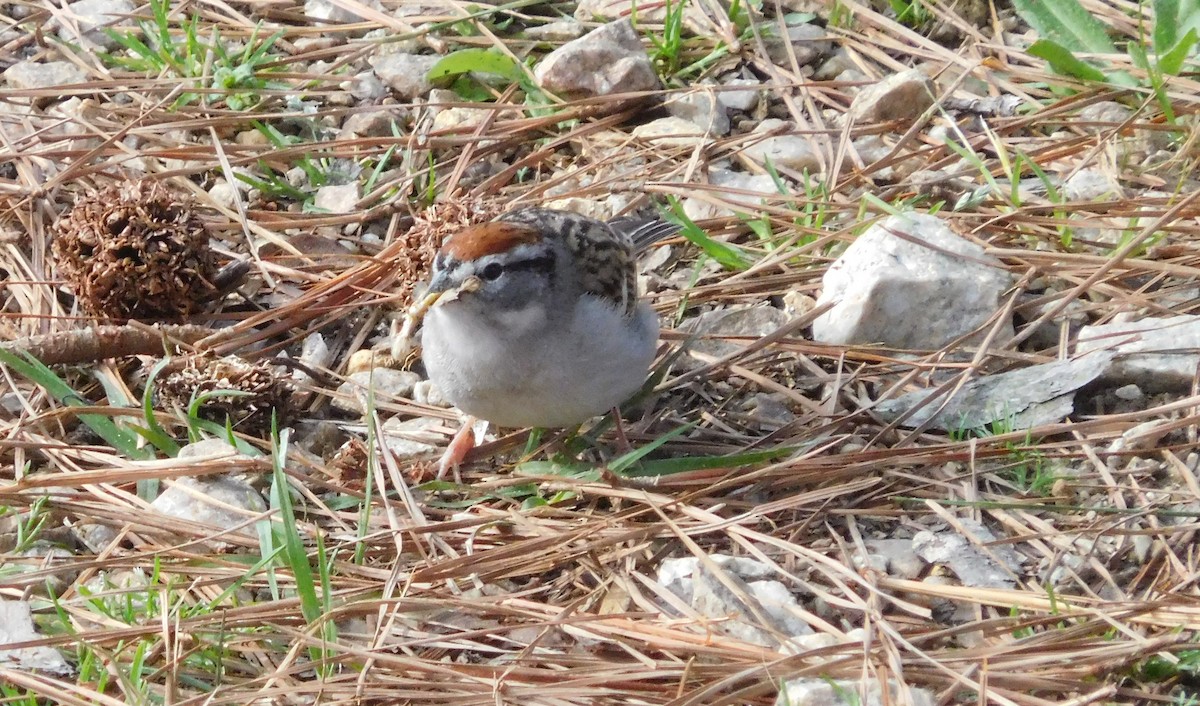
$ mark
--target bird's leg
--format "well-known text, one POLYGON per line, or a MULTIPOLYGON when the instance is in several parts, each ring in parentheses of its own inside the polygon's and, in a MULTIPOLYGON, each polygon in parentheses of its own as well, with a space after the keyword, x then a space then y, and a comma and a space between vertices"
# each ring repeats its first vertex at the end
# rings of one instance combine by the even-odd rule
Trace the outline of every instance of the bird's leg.
MULTIPOLYGON (((448 472, 452 471, 456 483, 462 484, 459 468, 466 456, 475 446, 477 442, 476 427, 477 421, 475 417, 468 416, 464 418, 462 426, 452 439, 447 448, 439 460, 437 478, 442 480, 448 472)), ((484 427, 486 431, 486 421, 484 427)))
POLYGON ((634 450, 625 433, 619 407, 613 407, 611 413, 614 424, 614 431, 617 437, 617 441, 623 453, 627 453, 634 450))

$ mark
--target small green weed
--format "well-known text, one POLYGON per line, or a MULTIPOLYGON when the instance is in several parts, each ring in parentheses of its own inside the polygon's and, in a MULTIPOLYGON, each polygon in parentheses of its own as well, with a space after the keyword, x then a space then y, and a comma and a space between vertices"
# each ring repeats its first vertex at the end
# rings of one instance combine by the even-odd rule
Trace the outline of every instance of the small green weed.
MULTIPOLYGON (((1038 443, 1027 430, 1024 440, 1020 443, 1009 441, 1003 444, 1008 453, 1009 462, 996 470, 998 475, 1023 493, 1039 496, 1048 495, 1054 483, 1058 478, 1044 453, 1037 448, 1038 443)), ((974 438, 983 439, 1011 434, 1016 429, 1012 415, 993 420, 986 428, 967 428, 962 426, 948 431, 949 438, 953 441, 958 442, 974 438)))
POLYGON ((1077 79, 1126 87, 1149 87, 1169 123, 1175 124, 1175 112, 1166 91, 1167 77, 1179 75, 1193 56, 1200 30, 1200 4, 1190 0, 1152 0, 1154 25, 1148 34, 1139 23, 1139 36, 1124 42, 1124 48, 1133 65, 1145 72, 1146 80, 1139 80, 1127 71, 1115 70, 1099 59, 1082 60, 1076 54, 1111 55, 1121 53, 1106 26, 1076 0, 1058 0, 1051 2, 1036 0, 1014 0, 1014 6, 1021 17, 1042 37, 1027 49, 1028 53, 1045 60, 1054 72, 1077 79))
POLYGON ((271 70, 266 65, 280 58, 271 51, 282 31, 262 41, 258 38, 259 26, 254 30, 241 50, 232 52, 215 27, 209 41, 201 41, 198 14, 183 22, 181 36, 172 33, 170 15, 171 3, 166 0, 149 0, 152 21, 138 20, 139 31, 105 30, 109 37, 127 51, 125 56, 103 52, 100 57, 111 65, 139 72, 184 80, 192 90, 186 91, 175 100, 174 108, 197 102, 208 106, 215 95, 231 110, 239 111, 246 110, 259 103, 261 92, 271 88, 284 88, 283 84, 273 84, 267 77, 271 70))

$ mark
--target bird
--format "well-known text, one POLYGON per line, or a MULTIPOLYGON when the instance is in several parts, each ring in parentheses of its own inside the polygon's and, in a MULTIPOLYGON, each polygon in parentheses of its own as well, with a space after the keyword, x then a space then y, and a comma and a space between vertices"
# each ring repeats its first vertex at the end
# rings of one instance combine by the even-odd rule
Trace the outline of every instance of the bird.
MULTIPOLYGON (((680 227, 662 220, 621 217, 606 222, 572 212, 526 206, 503 214, 492 221, 467 227, 448 237, 434 258, 429 282, 406 316, 397 346, 420 325, 421 356, 427 375, 447 400, 467 415, 502 427, 569 428, 615 408, 642 388, 656 354, 659 331, 658 314, 638 294, 635 263, 638 254, 652 244, 677 232, 680 227)), ((470 419, 439 462, 439 478, 459 464, 472 444, 470 419)))

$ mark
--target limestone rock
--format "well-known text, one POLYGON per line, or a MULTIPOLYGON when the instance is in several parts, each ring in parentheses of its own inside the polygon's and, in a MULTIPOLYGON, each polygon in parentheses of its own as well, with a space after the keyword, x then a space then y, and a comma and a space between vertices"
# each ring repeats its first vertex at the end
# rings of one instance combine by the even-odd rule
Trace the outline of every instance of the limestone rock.
MULTIPOLYGON (((835 344, 879 344, 902 349, 934 350, 981 327, 998 309, 1014 278, 998 261, 986 255, 983 248, 957 235, 941 219, 930 215, 910 213, 893 216, 867 229, 826 272, 818 307, 828 303, 834 306, 813 322, 814 340, 835 344)), ((1000 342, 1013 337, 1012 320, 1004 322, 1000 342)))
POLYGON ((629 20, 621 20, 604 25, 582 37, 567 43, 547 55, 535 69, 535 77, 541 87, 549 91, 570 96, 595 96, 658 89, 659 80, 638 36, 629 20))

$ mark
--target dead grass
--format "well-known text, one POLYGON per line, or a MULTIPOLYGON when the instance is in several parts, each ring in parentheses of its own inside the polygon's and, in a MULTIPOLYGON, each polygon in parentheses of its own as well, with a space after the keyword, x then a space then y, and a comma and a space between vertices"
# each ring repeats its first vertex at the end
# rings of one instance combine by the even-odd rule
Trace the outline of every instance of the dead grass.
MULTIPOLYGON (((824 268, 879 210, 865 196, 928 208, 904 173, 950 168, 972 188, 994 184, 974 209, 940 214, 1005 262, 1036 297, 1012 297, 1011 309, 1029 325, 1013 344, 968 357, 813 344, 797 326, 763 340, 735 339, 742 351, 668 372, 646 410, 626 424, 635 448, 692 423, 657 455, 682 458, 790 448, 774 461, 744 467, 691 470, 655 479, 515 475, 525 434, 482 447, 459 494, 415 491, 423 470, 374 453, 336 471, 313 446, 350 353, 378 342, 428 257, 429 238, 409 226, 431 220, 422 197, 505 205, 627 193, 634 204, 680 196, 729 206, 741 193, 705 184, 706 167, 724 160, 753 173, 744 133, 695 148, 662 147, 629 136, 643 109, 612 100, 559 101, 532 115, 516 90, 498 91, 487 122, 439 134, 420 118, 396 136, 315 139, 302 128, 286 148, 250 140, 251 124, 328 126, 366 107, 347 100, 331 70, 373 50, 362 30, 435 23, 446 47, 495 46, 521 54, 530 46, 479 20, 465 37, 445 30, 473 10, 460 2, 401 22, 389 12, 367 12, 362 22, 315 28, 296 7, 257 3, 177 4, 172 25, 198 12, 202 35, 246 39, 260 20, 281 31, 272 85, 250 113, 195 102, 178 108, 179 79, 131 73, 44 39, 40 27, 65 11, 48 1, 6 5, 5 56, 66 59, 87 72, 87 82, 65 88, 0 91, 0 266, 6 275, 2 337, 48 361, 86 364, 63 372, 90 408, 70 410, 21 377, 6 371, 0 446, 7 478, 0 487, 4 549, 0 597, 35 601, 42 644, 61 649, 80 671, 62 678, 0 667, 6 703, 770 704, 781 680, 800 677, 893 679, 932 691, 939 703, 1193 703, 1200 615, 1196 395, 1152 396, 1136 411, 1091 409, 1064 423, 967 439, 890 427, 871 412, 881 397, 1065 356, 1067 333, 1032 338, 1033 327, 1069 307, 1094 324, 1124 313, 1195 314, 1198 275, 1195 121, 1200 85, 1185 75, 1168 87, 1179 124, 1169 125, 1146 95, 1068 83, 1022 52, 997 17, 971 25, 947 2, 926 5, 963 40, 942 45, 857 1, 841 0, 854 22, 827 28, 869 79, 920 64, 939 74, 941 103, 913 126, 840 125, 853 85, 812 81, 767 60, 760 30, 735 54, 765 76, 779 112, 823 146, 823 187, 771 198, 752 214, 769 220, 773 241, 761 242, 735 217, 706 221, 707 232, 740 244, 755 264, 741 272, 699 265, 696 249, 677 241, 650 294, 677 344, 681 322, 699 311, 818 294, 824 268), (114 351, 149 355, 163 348, 161 332, 126 328, 120 349, 86 334, 48 265, 50 224, 83 193, 121 178, 136 166, 200 202, 219 254, 251 263, 251 274, 224 307, 170 334, 203 350, 254 359, 298 349, 305 336, 320 331, 330 349, 320 374, 298 385, 308 422, 298 427, 284 463, 310 575, 251 535, 165 517, 148 507, 156 483, 235 470, 270 475, 271 439, 243 439, 268 455, 261 461, 133 459, 79 428, 78 411, 141 423, 139 365, 100 359, 114 351), (804 605, 803 619, 830 645, 791 656, 734 638, 658 584, 654 573, 662 558, 694 555, 721 578, 713 553, 748 556, 774 568, 804 605), (862 562, 868 540, 962 524, 984 522, 998 538, 978 549, 1012 548, 1021 559, 1008 588, 962 587, 937 566, 917 580, 897 579, 862 562), (303 213, 287 198, 218 203, 207 188, 239 169, 284 171, 304 160, 376 160, 392 158, 351 214, 303 213), (1043 193, 1011 198, 1009 165, 1016 154, 1056 175, 1099 167, 1124 189, 1108 201, 1055 202, 1043 193), (98 523, 116 530, 102 548, 50 558, 29 535, 30 518, 43 518, 37 540, 73 543, 65 528, 98 523), (964 81, 982 81, 991 96, 1016 96, 1016 115, 973 115, 947 107, 964 81), (779 395, 795 417, 777 429, 762 425, 740 405, 758 391, 779 395), (1170 432, 1146 447, 1113 452, 1109 445, 1126 430, 1156 420, 1170 432), (1113 98, 1136 107, 1127 120, 1084 124, 1079 110, 1113 98), (980 158, 983 171, 968 170, 929 130, 947 125, 980 158), (1013 468, 1053 474, 1051 490, 1035 495, 1014 481, 1013 468), (874 133, 891 145, 884 159, 863 160, 853 140, 874 133), (521 501, 562 492, 558 502, 534 507, 521 501), (301 88, 314 113, 285 102, 301 88), (81 102, 64 115, 53 111, 71 97, 81 102), (134 409, 116 409, 122 388, 134 409)), ((404 400, 382 400, 366 422, 341 418, 359 438, 371 439, 386 413, 450 415, 404 400)), ((1135 4, 1096 1, 1088 5, 1128 33, 1135 4)), ((698 59, 732 28, 726 18, 688 46, 698 59)), ((532 23, 535 6, 518 2, 496 14, 532 23)), ((157 421, 181 439, 189 421, 160 410, 157 421)), ((290 521, 277 502, 257 520, 290 521)))

